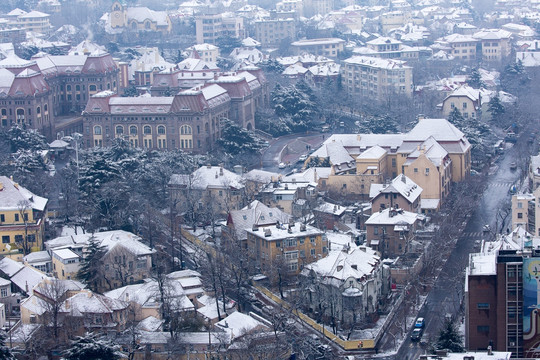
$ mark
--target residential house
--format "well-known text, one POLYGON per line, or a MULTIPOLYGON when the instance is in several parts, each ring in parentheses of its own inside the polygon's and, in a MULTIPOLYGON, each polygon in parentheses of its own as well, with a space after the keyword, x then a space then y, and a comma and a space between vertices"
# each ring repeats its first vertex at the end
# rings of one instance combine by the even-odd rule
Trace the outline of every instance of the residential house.
POLYGON ((395 207, 374 212, 365 223, 366 227, 366 231, 367 243, 371 248, 380 252, 383 259, 397 257, 410 251, 409 247, 414 239, 416 230, 419 226, 420 220, 420 214, 409 212, 395 207))
POLYGON ((383 264, 377 251, 365 246, 358 246, 349 243, 340 248, 334 249, 324 258, 305 266, 301 272, 300 283, 305 290, 301 292, 303 304, 308 309, 308 313, 313 312, 322 312, 322 315, 346 325, 352 325, 366 320, 375 315, 383 298, 390 288, 390 272, 383 264))
POLYGON ((49 14, 34 10, 27 13, 22 14, 17 17, 17 22, 27 31, 44 34, 47 35, 51 33, 52 27, 50 23, 50 16, 49 14))
POLYGON ((42 248, 47 214, 46 208, 47 208, 48 199, 36 195, 6 176, 0 176, 0 236, 2 240, 0 247, 3 255, 12 255, 16 257, 22 257, 22 253, 27 253, 31 251, 37 251, 42 248))
POLYGON ((242 249, 248 249, 247 236, 247 229, 252 228, 269 226, 279 224, 288 224, 292 216, 275 207, 269 207, 256 199, 245 207, 239 210, 230 211, 227 217, 227 222, 226 227, 222 227, 223 237, 230 240, 240 242, 242 249))
POLYGON ((477 119, 481 117, 482 107, 482 95, 481 91, 466 85, 463 85, 449 94, 443 101, 441 105, 442 115, 446 119, 454 109, 458 109, 465 118, 470 118, 477 119))
POLYGON ((529 175, 528 173, 529 181, 529 185, 531 190, 534 191, 540 186, 540 155, 535 155, 537 156, 531 156, 529 168, 529 175))
POLYGON ((241 176, 220 166, 208 166, 201 167, 190 174, 178 174, 172 175, 169 184, 173 201, 177 202, 179 208, 184 204, 188 211, 202 214, 225 217, 229 211, 241 209, 244 205, 244 182, 241 176))
POLYGON ((96 286, 103 290, 110 290, 146 279, 152 267, 152 256, 156 251, 143 244, 141 238, 131 233, 121 230, 73 235, 60 237, 47 241, 45 246, 52 256, 53 271, 60 277, 73 277, 78 270, 80 263, 84 259, 86 248, 91 240, 95 241, 106 250, 102 260, 103 264, 103 275, 96 286))
POLYGON ((187 48, 186 51, 191 55, 188 57, 197 58, 194 54, 196 52, 199 58, 204 61, 208 63, 216 63, 218 59, 219 53, 219 48, 211 44, 204 43, 200 44, 196 44, 192 46, 187 48))
MULTIPOLYGON (((34 287, 44 279, 48 278, 47 275, 32 267, 6 257, 0 260, 0 273, 2 277, 11 281, 11 292, 16 293, 20 292, 24 294, 31 294, 34 287)), ((17 308, 19 303, 10 303, 12 309, 17 308)))
POLYGON ((172 29, 172 23, 166 11, 158 11, 152 10, 146 7, 127 7, 124 2, 118 1, 114 1, 111 8, 111 12, 104 15, 100 20, 105 22, 105 30, 110 33, 114 34, 124 32, 153 32, 165 35, 170 33, 172 29))
POLYGON ((451 49, 451 54, 455 59, 466 60, 473 60, 477 59, 477 47, 479 40, 469 35, 452 34, 438 40, 436 43, 447 46, 451 49))
POLYGON ((394 208, 395 206, 406 211, 419 213, 421 210, 421 196, 423 189, 405 175, 401 174, 396 177, 388 184, 371 184, 370 195, 372 207, 375 211, 379 211, 381 209, 394 208))
MULTIPOLYGON (((516 194, 512 196, 511 205, 511 228, 514 230, 519 227, 530 233, 534 234, 538 237, 538 233, 536 227, 536 196, 533 194, 530 193, 526 194, 516 194)), ((535 191, 536 194, 540 191, 535 191)))
POLYGON ((196 38, 197 44, 202 44, 206 43, 215 45, 219 37, 226 36, 231 36, 235 38, 243 39, 245 35, 244 18, 230 13, 223 13, 216 7, 208 7, 205 11, 198 14, 195 18, 196 38))
POLYGON ((316 227, 326 230, 333 230, 338 227, 339 224, 343 222, 347 212, 347 208, 343 206, 324 201, 320 201, 314 209, 312 209, 314 221, 316 227))
POLYGON ((106 292, 104 295, 112 299, 124 301, 130 303, 131 309, 134 315, 134 321, 142 321, 151 317, 156 319, 163 320, 163 312, 165 307, 171 311, 179 312, 194 311, 195 307, 193 301, 199 296, 204 295, 200 274, 191 270, 182 270, 165 275, 163 282, 160 284, 157 280, 148 278, 139 284, 128 285, 117 289, 106 292), (163 299, 167 304, 163 304, 163 299))
POLYGON ((309 225, 299 223, 277 224, 274 226, 268 226, 246 229, 247 235, 248 251, 253 260, 263 273, 269 274, 272 268, 278 267, 295 274, 302 270, 305 265, 315 261, 320 258, 327 256, 328 252, 328 240, 322 231, 309 225))

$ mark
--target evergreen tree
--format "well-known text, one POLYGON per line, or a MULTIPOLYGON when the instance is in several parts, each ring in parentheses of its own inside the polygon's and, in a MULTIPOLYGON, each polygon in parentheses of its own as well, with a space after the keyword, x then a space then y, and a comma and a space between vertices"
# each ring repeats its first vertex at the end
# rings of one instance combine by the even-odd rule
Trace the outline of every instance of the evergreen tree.
POLYGON ((245 151, 250 152, 258 151, 261 147, 261 146, 257 138, 250 132, 228 119, 223 119, 221 122, 221 129, 222 137, 216 141, 226 152, 232 155, 237 155, 245 151))
POLYGON ((39 133, 35 130, 31 129, 25 129, 19 126, 13 126, 1 136, 3 140, 7 140, 9 144, 11 152, 15 153, 20 150, 38 151, 47 149, 48 147, 45 137, 39 133))
POLYGON ((489 101, 488 106, 488 112, 490 113, 492 121, 498 124, 500 123, 501 119, 505 112, 505 108, 501 101, 500 100, 499 95, 495 96, 489 101))
POLYGON ((178 50, 177 54, 174 60, 174 63, 177 64, 183 61, 185 58, 182 53, 181 50, 178 50))
POLYGON ((469 77, 467 80, 467 84, 472 87, 476 89, 479 89, 485 86, 481 79, 481 76, 477 68, 473 68, 469 77))
POLYGON ((452 352, 463 352, 464 350, 461 334, 458 332, 457 327, 454 321, 447 319, 444 324, 439 334, 436 345, 436 349, 446 349, 452 352))
POLYGON ((71 347, 64 351, 63 355, 66 360, 115 360, 119 359, 123 356, 119 351, 119 346, 111 343, 110 341, 99 339, 99 334, 92 334, 88 333, 84 335, 86 336, 78 337, 71 343, 71 347))
POLYGON ((6 335, 4 332, 0 332, 0 360, 10 360, 15 359, 15 358, 12 353, 10 348, 6 345, 6 335))
POLYGON ((88 246, 85 251, 85 254, 81 262, 79 270, 77 274, 77 278, 86 284, 90 290, 97 293, 99 281, 102 277, 101 272, 103 266, 103 262, 102 260, 106 252, 105 247, 101 246, 99 242, 92 236, 89 240, 88 246))

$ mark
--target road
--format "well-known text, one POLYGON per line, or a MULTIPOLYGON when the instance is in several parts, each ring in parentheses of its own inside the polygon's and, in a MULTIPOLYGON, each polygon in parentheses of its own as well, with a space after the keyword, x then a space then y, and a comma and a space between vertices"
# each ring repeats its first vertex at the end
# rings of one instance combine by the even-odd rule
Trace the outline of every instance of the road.
MULTIPOLYGON (((496 228, 497 216, 499 209, 509 205, 510 196, 508 191, 511 185, 519 181, 521 169, 510 171, 510 163, 518 159, 520 149, 513 147, 505 152, 497 161, 498 169, 487 177, 488 183, 479 205, 469 219, 462 234, 458 240, 448 259, 442 267, 442 270, 418 315, 426 319, 426 325, 423 339, 428 341, 436 338, 444 321, 446 314, 451 314, 455 319, 459 318, 463 298, 465 269, 468 264, 468 254, 478 251, 478 242, 485 237, 494 236, 483 232, 484 225, 489 224, 492 230, 496 228)), ((426 350, 416 342, 410 342, 410 329, 395 359, 416 359, 426 350)), ((498 224, 499 229, 505 229, 511 226, 508 221, 512 221, 509 216, 504 224, 498 224)))
POLYGON ((307 154, 309 150, 318 148, 323 141, 332 134, 316 134, 310 133, 304 135, 294 134, 280 137, 272 141, 269 147, 262 153, 262 169, 268 171, 283 173, 289 173, 296 165, 297 169, 301 164, 297 164, 298 157, 303 154, 307 154), (286 169, 278 169, 278 164, 282 162, 291 164, 286 169))

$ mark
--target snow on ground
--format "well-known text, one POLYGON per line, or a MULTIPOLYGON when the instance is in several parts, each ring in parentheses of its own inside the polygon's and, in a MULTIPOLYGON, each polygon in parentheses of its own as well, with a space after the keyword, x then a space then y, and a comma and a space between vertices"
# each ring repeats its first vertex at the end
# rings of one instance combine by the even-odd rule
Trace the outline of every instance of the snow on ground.
POLYGON ((61 236, 60 234, 61 237, 66 236, 70 236, 78 234, 83 234, 84 232, 82 228, 83 227, 78 226, 76 227, 64 226, 62 229, 61 236))

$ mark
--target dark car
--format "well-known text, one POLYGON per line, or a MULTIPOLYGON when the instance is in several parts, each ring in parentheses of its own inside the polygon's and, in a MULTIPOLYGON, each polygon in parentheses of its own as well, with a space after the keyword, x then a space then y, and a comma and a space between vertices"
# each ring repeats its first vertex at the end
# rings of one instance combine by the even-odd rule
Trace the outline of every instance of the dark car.
POLYGON ((412 331, 411 336, 411 341, 419 341, 421 338, 423 333, 423 329, 421 328, 416 328, 412 331))

